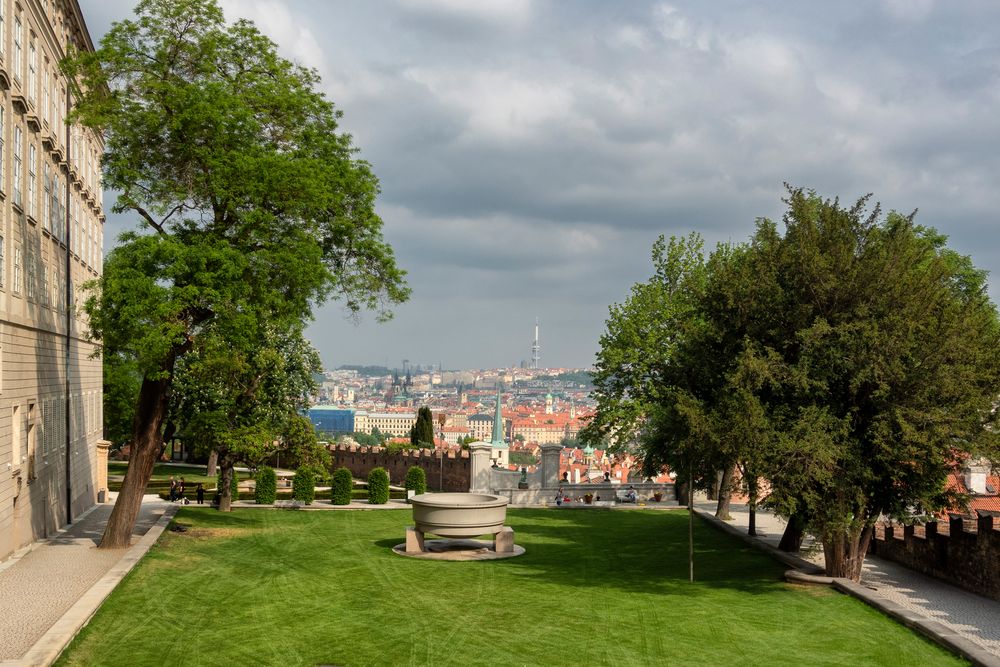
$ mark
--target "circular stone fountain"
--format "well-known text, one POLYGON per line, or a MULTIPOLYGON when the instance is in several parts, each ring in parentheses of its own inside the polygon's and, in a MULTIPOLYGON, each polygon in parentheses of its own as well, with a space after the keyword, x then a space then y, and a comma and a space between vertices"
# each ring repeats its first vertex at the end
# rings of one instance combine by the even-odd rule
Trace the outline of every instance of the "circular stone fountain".
POLYGON ((442 560, 482 560, 513 557, 524 553, 524 549, 514 544, 513 530, 503 525, 506 517, 507 499, 499 496, 477 493, 426 493, 412 497, 414 527, 407 528, 406 543, 394 546, 395 553, 412 557, 442 560), (489 534, 494 536, 493 541, 482 541, 469 538, 489 534), (445 539, 424 540, 425 533, 431 533, 445 539))

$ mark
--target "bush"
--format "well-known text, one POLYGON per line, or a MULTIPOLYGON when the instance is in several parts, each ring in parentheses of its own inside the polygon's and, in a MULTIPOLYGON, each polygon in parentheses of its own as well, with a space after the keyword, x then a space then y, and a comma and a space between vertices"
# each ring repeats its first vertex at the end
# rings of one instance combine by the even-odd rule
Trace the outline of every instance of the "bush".
MULTIPOLYGON (((239 501, 238 482, 238 476, 234 468, 232 475, 231 482, 231 502, 239 501)), ((216 488, 221 497, 222 479, 222 472, 221 468, 217 476, 217 481, 216 488)))
POLYGON ((315 481, 314 472, 312 468, 308 466, 304 466, 297 469, 293 477, 292 490, 293 499, 300 501, 307 505, 312 503, 315 497, 315 481))
POLYGON ((426 492, 426 475, 424 470, 417 466, 411 466, 408 470, 405 478, 404 487, 408 490, 413 490, 416 495, 422 494, 426 492))
POLYGON ((277 477, 273 468, 265 466, 259 469, 255 476, 255 502, 258 504, 274 504, 277 492, 277 477))
POLYGON ((387 472, 384 468, 376 467, 369 472, 368 479, 368 499, 370 504, 386 504, 389 499, 389 477, 387 472))
POLYGON ((333 474, 331 490, 331 502, 335 505, 346 505, 350 503, 353 489, 353 477, 350 471, 345 467, 340 467, 333 474))

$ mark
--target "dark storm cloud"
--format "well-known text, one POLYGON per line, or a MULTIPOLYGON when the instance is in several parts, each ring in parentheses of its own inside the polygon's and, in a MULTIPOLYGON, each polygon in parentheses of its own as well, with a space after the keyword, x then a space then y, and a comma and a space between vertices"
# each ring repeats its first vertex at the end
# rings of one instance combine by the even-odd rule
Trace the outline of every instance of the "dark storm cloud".
MULTIPOLYGON (((535 316, 542 318, 543 360, 553 366, 590 363, 610 302, 624 299, 632 282, 649 276, 649 246, 658 234, 702 233, 708 243, 746 240, 757 216, 781 217, 784 180, 847 201, 871 191, 886 209, 920 210, 919 220, 950 235, 952 246, 986 269, 1000 270, 997 225, 1000 194, 994 183, 1000 164, 1000 6, 987 2, 955 3, 915 0, 851 3, 548 2, 541 0, 413 0, 323 3, 288 0, 225 0, 226 14, 249 16, 277 42, 285 55, 320 71, 328 94, 344 112, 343 124, 383 182, 380 214, 415 293, 390 325, 349 324, 335 304, 322 308, 311 331, 328 364, 407 357, 454 367, 514 363, 527 356, 535 316)), ((124 3, 83 1, 91 30, 98 34, 124 3)))

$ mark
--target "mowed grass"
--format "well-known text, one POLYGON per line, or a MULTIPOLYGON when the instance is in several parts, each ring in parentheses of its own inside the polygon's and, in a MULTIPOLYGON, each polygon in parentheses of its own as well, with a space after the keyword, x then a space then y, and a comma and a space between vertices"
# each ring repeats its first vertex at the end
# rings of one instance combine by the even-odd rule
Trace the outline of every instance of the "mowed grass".
POLYGON ((515 559, 480 562, 441 562, 410 559, 393 554, 390 547, 401 542, 411 514, 405 511, 310 512, 246 510, 224 515, 210 509, 185 507, 174 520, 188 527, 187 533, 167 533, 105 603, 60 659, 60 665, 491 665, 911 665, 965 664, 935 645, 856 600, 828 589, 792 586, 782 581, 784 566, 707 525, 696 522, 696 582, 688 583, 686 512, 571 510, 511 510, 507 518, 526 554, 515 559))

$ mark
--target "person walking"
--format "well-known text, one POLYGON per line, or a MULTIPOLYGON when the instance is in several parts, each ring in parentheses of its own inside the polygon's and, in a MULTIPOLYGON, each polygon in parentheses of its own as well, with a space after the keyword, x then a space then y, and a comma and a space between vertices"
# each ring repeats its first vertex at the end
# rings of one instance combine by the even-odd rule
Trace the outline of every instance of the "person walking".
POLYGON ((177 496, 177 483, 173 476, 170 476, 170 481, 169 500, 172 502, 176 500, 177 496))
POLYGON ((196 492, 197 504, 203 504, 204 500, 204 488, 202 483, 198 483, 196 488, 196 492))

